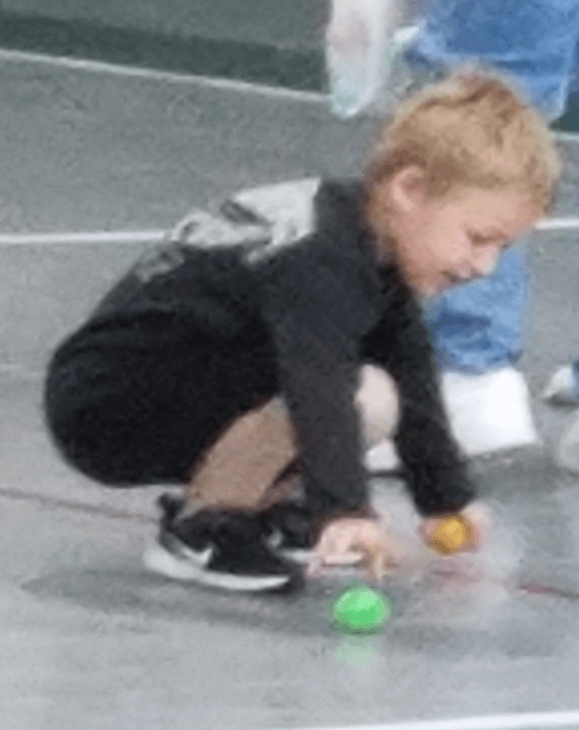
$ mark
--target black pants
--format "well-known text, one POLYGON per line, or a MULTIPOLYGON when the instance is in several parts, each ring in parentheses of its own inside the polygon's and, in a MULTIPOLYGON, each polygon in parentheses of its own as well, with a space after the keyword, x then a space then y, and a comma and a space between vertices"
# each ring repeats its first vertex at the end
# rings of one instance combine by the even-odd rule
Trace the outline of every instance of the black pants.
POLYGON ((88 477, 111 486, 126 487, 150 484, 186 482, 191 467, 231 421, 273 396, 277 391, 277 377, 270 346, 264 345, 248 349, 243 341, 226 344, 212 342, 202 337, 177 352, 118 352, 78 344, 73 337, 58 349, 50 364, 45 384, 44 400, 46 423, 57 447, 68 462, 88 477))

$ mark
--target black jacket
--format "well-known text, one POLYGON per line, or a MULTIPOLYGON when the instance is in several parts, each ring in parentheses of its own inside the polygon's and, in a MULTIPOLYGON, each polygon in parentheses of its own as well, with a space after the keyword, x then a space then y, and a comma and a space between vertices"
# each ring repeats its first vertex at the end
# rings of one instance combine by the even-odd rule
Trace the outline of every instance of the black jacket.
POLYGON ((229 342, 245 343, 248 348, 267 340, 280 391, 290 409, 307 475, 307 500, 318 515, 368 508, 367 474, 364 467, 361 432, 354 401, 361 364, 368 362, 387 368, 399 387, 401 417, 396 442, 415 504, 424 516, 463 508, 474 496, 465 464, 452 437, 439 394, 437 370, 421 311, 393 260, 388 266, 378 266, 372 235, 363 220, 364 195, 360 183, 322 182, 315 197, 313 226, 306 234, 275 241, 263 220, 237 208, 227 214, 240 233, 237 240, 230 235, 211 245, 183 226, 178 239, 153 258, 140 263, 104 300, 91 319, 91 335, 99 340, 99 347, 122 356, 123 349, 144 347, 146 328, 154 321, 155 340, 146 345, 172 353, 179 340, 195 329, 209 335, 218 347, 229 342))

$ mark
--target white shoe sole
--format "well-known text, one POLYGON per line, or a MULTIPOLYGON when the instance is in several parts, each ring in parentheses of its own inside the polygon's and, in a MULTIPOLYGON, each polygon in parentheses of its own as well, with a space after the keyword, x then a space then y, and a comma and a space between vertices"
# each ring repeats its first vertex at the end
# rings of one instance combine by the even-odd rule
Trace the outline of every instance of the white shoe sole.
POLYGON ((307 564, 312 556, 313 552, 310 548, 285 548, 281 547, 283 540, 283 534, 277 527, 267 539, 267 544, 270 549, 285 558, 300 564, 307 564))
POLYGON ((303 565, 308 563, 313 555, 313 550, 305 548, 301 548, 299 549, 279 549, 278 552, 281 556, 287 559, 303 565))
POLYGON ((241 576, 209 570, 201 564, 197 564, 193 561, 178 558, 157 542, 145 550, 143 557, 143 561, 146 568, 153 572, 178 581, 193 582, 206 586, 232 591, 245 591, 254 592, 270 590, 282 587, 289 582, 290 578, 286 576, 241 576))

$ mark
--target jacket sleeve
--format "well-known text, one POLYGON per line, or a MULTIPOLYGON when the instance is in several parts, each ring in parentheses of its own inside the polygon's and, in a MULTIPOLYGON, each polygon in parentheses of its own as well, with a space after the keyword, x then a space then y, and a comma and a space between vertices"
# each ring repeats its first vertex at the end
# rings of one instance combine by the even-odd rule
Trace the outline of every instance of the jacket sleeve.
POLYGON ((394 295, 387 314, 372 333, 369 348, 374 358, 390 372, 398 385, 401 409, 400 421, 395 439, 399 454, 405 468, 408 486, 418 510, 423 516, 427 516, 460 510, 476 497, 474 487, 469 478, 466 461, 452 435, 448 419, 441 398, 438 369, 427 329, 422 320, 420 308, 413 298, 399 294, 394 295))
POLYGON ((368 476, 362 462, 362 442, 360 425, 354 399, 359 377, 359 343, 352 320, 348 278, 329 262, 323 263, 317 257, 306 266, 300 250, 309 241, 305 240, 268 268, 264 286, 264 313, 271 331, 276 351, 281 391, 291 415, 306 472, 306 501, 317 516, 351 512, 368 513, 369 501, 366 482, 368 476))

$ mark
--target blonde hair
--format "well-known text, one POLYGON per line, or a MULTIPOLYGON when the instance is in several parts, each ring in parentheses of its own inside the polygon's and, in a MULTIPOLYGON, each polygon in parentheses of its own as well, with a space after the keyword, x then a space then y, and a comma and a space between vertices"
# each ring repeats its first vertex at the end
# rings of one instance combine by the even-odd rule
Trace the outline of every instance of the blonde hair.
POLYGON ((427 192, 432 196, 442 196, 456 185, 489 189, 514 188, 527 195, 546 212, 552 205, 561 171, 561 162, 549 129, 539 114, 500 76, 470 67, 463 67, 444 81, 426 88, 399 105, 389 122, 384 125, 365 175, 370 215, 377 223, 384 212, 376 209, 376 189, 381 188, 399 171, 409 166, 418 166, 424 173, 427 192))

